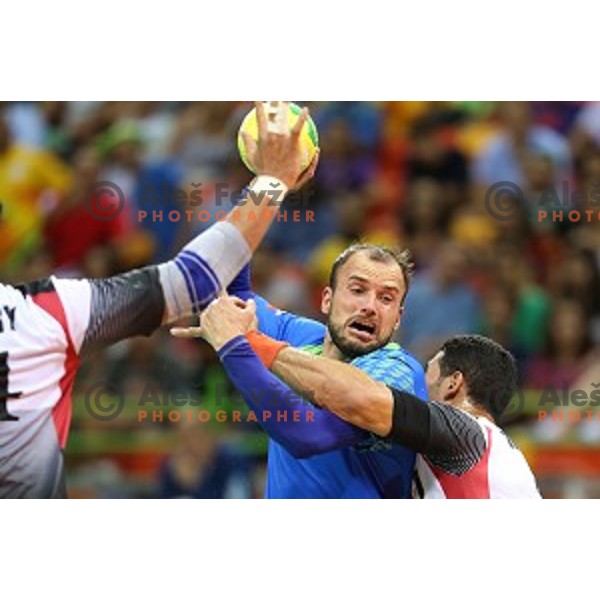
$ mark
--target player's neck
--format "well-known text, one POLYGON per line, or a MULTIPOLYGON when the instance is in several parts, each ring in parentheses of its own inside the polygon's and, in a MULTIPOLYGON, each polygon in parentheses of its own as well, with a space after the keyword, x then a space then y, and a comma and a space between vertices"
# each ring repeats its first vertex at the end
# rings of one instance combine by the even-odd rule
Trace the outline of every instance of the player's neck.
POLYGON ((454 407, 464 411, 476 418, 481 417, 485 417, 493 423, 495 422, 493 418, 488 411, 474 403, 467 395, 463 397, 454 399, 450 402, 454 407))
POLYGON ((338 347, 334 343, 330 335, 327 331, 323 344, 323 350, 322 355, 327 358, 340 361, 347 361, 348 359, 338 347))

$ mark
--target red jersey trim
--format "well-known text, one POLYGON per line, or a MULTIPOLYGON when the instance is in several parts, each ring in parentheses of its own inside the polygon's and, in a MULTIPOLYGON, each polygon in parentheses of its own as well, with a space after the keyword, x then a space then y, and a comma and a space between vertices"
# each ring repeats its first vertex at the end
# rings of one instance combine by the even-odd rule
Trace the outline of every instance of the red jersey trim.
POLYGON ((425 458, 426 461, 440 485, 447 499, 490 499, 489 466, 489 459, 492 443, 492 434, 491 429, 485 427, 487 434, 487 446, 485 452, 475 466, 465 473, 459 476, 447 473, 434 466, 425 458))
POLYGON ((79 361, 69 330, 65 312, 57 292, 52 291, 38 293, 32 296, 33 301, 60 324, 65 334, 67 341, 67 345, 65 361, 65 372, 59 383, 61 394, 59 401, 52 409, 52 416, 61 448, 65 447, 67 441, 72 415, 72 392, 79 361))

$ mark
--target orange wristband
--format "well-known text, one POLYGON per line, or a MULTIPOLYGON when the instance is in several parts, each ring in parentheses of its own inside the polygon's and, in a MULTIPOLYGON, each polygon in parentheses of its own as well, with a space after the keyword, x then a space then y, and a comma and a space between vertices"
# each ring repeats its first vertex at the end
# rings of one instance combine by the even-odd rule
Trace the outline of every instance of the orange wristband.
POLYGON ((247 332, 245 336, 249 344, 265 366, 270 369, 275 360, 278 353, 283 349, 289 346, 288 343, 277 341, 255 330, 247 332))

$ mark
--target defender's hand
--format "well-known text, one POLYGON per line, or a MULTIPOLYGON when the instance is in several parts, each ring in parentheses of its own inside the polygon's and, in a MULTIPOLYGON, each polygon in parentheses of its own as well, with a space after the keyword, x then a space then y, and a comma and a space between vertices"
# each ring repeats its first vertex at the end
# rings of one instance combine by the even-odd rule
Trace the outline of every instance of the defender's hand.
POLYGON ((254 167, 257 175, 266 175, 274 177, 282 181, 290 190, 299 188, 311 178, 314 173, 318 159, 317 154, 306 171, 302 169, 302 159, 303 153, 300 139, 300 135, 308 117, 308 109, 304 108, 291 131, 287 123, 288 102, 278 102, 276 108, 273 124, 269 123, 263 102, 255 102, 258 125, 258 143, 248 133, 242 132, 248 154, 248 159, 254 167))
POLYGON ((225 344, 239 335, 243 335, 257 326, 256 309, 254 301, 250 300, 246 303, 234 296, 222 296, 210 304, 208 308, 200 315, 200 322, 198 327, 180 328, 172 328, 170 333, 176 337, 187 338, 202 337, 218 352, 225 344))

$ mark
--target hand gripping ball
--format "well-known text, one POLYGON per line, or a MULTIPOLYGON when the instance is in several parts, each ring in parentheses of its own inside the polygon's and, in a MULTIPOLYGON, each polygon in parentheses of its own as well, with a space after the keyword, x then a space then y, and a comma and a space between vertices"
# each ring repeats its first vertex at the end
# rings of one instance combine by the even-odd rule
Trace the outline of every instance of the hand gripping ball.
MULTIPOLYGON (((290 130, 294 126, 301 113, 302 109, 297 104, 278 102, 264 102, 268 126, 269 130, 274 132, 285 131, 286 124, 290 130)), ((239 129, 237 140, 238 148, 241 159, 248 169, 255 174, 255 170, 249 159, 245 141, 241 134, 246 131, 256 142, 258 138, 258 124, 255 107, 246 115, 239 129)), ((309 116, 300 135, 300 142, 303 150, 302 165, 303 170, 309 166, 318 147, 318 133, 313 120, 309 116)))

